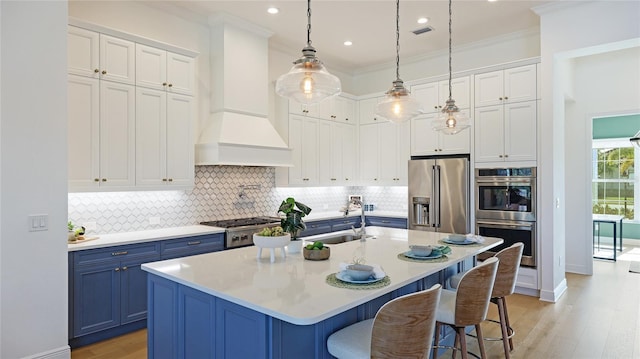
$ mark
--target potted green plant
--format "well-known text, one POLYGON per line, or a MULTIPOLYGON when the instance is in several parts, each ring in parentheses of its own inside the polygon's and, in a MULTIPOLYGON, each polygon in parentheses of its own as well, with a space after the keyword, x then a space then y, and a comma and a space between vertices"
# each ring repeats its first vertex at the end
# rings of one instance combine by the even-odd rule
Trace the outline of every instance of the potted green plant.
POLYGON ((299 253, 303 242, 298 239, 299 232, 307 228, 302 218, 311 213, 311 208, 297 201, 294 198, 290 197, 282 202, 278 210, 278 213, 283 215, 281 218, 281 226, 284 231, 290 233, 292 242, 288 245, 288 251, 291 253, 299 253))

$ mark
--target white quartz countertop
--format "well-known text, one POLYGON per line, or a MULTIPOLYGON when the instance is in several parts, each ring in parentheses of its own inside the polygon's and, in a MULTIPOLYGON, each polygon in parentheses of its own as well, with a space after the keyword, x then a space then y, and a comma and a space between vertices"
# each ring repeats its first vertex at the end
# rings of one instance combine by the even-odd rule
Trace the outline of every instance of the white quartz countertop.
MULTIPOLYGON (((304 222, 309 222, 321 220, 334 219, 341 218, 345 217, 343 211, 336 211, 316 212, 312 211, 309 215, 304 217, 304 222)), ((407 212, 383 211, 367 211, 364 216, 377 216, 384 217, 403 218, 407 219, 407 212)), ((347 217, 361 217, 361 210, 356 210, 354 211, 350 211, 347 217)))
MULTIPOLYGON (((367 226, 367 234, 375 236, 364 241, 355 241, 331 245, 331 257, 325 261, 310 261, 303 258, 302 253, 288 255, 283 259, 277 249, 275 263, 270 263, 269 250, 263 250, 262 257, 257 260, 258 247, 248 247, 144 264, 143 270, 265 314, 298 325, 308 325, 316 323, 434 273, 502 243, 502 239, 486 237, 483 245, 452 246, 448 261, 416 263, 398 259, 397 255, 408 250, 409 244, 426 244, 437 245, 447 234, 441 233, 367 226), (340 262, 350 263, 355 256, 365 258, 368 264, 379 264, 390 278, 392 284, 379 289, 358 290, 332 287, 325 282, 326 276, 339 271, 340 262)), ((319 238, 334 235, 339 232, 312 237, 319 238)))
POLYGON ((223 228, 200 225, 194 225, 192 226, 187 226, 158 229, 98 235, 87 235, 88 238, 98 236, 100 239, 86 241, 86 242, 81 241, 68 244, 68 251, 72 251, 92 249, 112 246, 138 243, 161 240, 218 233, 222 233, 226 230, 223 228))

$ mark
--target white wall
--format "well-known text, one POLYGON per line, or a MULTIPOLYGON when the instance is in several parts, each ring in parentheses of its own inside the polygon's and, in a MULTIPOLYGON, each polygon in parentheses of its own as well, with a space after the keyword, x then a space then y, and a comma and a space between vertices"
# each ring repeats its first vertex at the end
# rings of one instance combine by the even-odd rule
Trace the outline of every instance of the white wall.
POLYGON ((573 103, 567 104, 565 118, 565 169, 565 196, 568 209, 565 216, 566 230, 566 271, 592 275, 591 243, 591 233, 591 158, 592 117, 600 115, 613 115, 640 112, 640 47, 629 48, 596 55, 575 58, 571 61, 574 75, 573 82, 573 103))
POLYGON ((65 239, 67 214, 67 144, 66 41, 67 3, 62 1, 1 1, 0 6, 0 46, 1 50, 0 87, 0 194, 0 354, 1 358, 43 357, 52 358, 68 358, 70 354, 67 344, 67 244, 65 239), (27 216, 31 214, 48 214, 49 231, 27 232, 27 216))
POLYGON ((540 140, 538 158, 538 182, 540 205, 539 233, 541 252, 541 300, 555 301, 566 289, 565 270, 565 237, 566 201, 564 168, 565 150, 564 141, 565 119, 563 79, 558 74, 561 67, 557 64, 574 56, 570 56, 569 52, 600 46, 640 37, 640 1, 596 1, 580 3, 558 3, 540 7, 535 10, 540 15, 541 43, 541 73, 542 95, 539 126, 540 140))

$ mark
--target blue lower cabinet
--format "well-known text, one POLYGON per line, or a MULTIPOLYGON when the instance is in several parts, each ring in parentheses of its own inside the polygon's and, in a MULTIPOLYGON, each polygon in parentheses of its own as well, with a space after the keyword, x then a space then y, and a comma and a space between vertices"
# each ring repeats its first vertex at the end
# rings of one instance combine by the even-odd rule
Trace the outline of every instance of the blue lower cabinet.
MULTIPOLYGON (((147 273, 141 269, 141 264, 155 261, 224 250, 224 234, 213 234, 144 243, 70 252, 69 257, 69 316, 69 344, 73 348, 85 345, 146 327, 147 311, 147 273)), ((199 351, 199 346, 194 344, 189 346, 199 351)))
POLYGON ((366 215, 366 226, 375 226, 396 228, 407 229, 408 227, 406 218, 382 217, 366 215))
POLYGON ((361 221, 360 217, 349 217, 345 218, 332 220, 332 232, 351 229, 353 228, 351 227, 358 228, 361 226, 361 221))
POLYGON ((306 229, 299 234, 299 237, 309 236, 321 234, 328 233, 332 231, 331 220, 321 220, 323 221, 318 221, 306 222, 306 229))

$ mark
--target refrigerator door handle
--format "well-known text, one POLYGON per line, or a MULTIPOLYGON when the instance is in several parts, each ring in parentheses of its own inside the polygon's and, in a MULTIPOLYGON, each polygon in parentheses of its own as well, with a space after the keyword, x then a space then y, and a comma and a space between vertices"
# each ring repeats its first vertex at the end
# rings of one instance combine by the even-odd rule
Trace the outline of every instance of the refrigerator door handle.
POLYGON ((434 190, 433 188, 434 206, 433 210, 434 216, 434 220, 433 225, 437 228, 441 227, 440 218, 440 185, 441 187, 440 178, 440 165, 434 165, 433 170, 433 178, 434 190))

